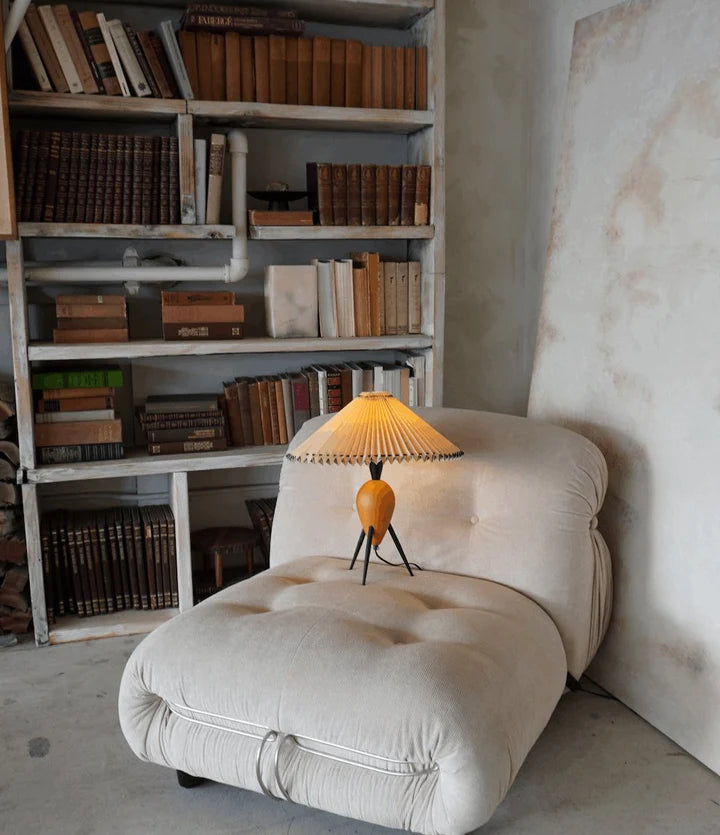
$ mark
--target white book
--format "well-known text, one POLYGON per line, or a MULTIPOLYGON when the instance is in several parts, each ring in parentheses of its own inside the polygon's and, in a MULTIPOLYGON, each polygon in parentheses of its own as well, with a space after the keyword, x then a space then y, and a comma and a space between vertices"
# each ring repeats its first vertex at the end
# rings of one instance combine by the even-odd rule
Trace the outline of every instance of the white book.
POLYGON ((139 97, 150 96, 152 92, 133 50, 122 22, 118 18, 107 22, 107 24, 124 69, 135 93, 139 97))
POLYGON ((332 261, 313 259, 317 265, 318 279, 318 301, 320 336, 324 338, 338 338, 338 321, 336 291, 332 265, 332 261))
POLYGON ((51 5, 44 5, 37 9, 68 85, 71 93, 84 93, 83 86, 72 59, 70 52, 59 27, 51 5))
POLYGON ((361 392, 368 390, 363 388, 364 371, 360 365, 354 362, 348 362, 347 365, 351 369, 352 391, 352 395, 353 399, 360 395, 361 392))
POLYGON ((26 22, 23 20, 19 23, 18 34, 19 38, 34 74, 36 80, 41 91, 46 92, 52 92, 53 89, 40 55, 26 22))
POLYGON ((311 366, 313 370, 317 372, 318 376, 319 404, 320 415, 328 414, 328 393, 327 370, 321 366, 311 366))
POLYGON ((56 423, 77 422, 101 420, 111 420, 115 418, 114 409, 99 409, 97 410, 91 410, 52 412, 39 412, 35 414, 35 423, 56 423))
POLYGON ((410 408, 416 408, 418 405, 417 382, 417 378, 413 377, 409 377, 409 402, 408 404, 410 408))
POLYGON ((123 97, 130 97, 131 93, 108 23, 103 13, 97 13, 98 25, 109 54, 113 69, 117 77, 123 97))
POLYGON ((417 406, 425 406, 425 386, 426 360, 424 354, 410 354, 406 359, 406 363, 412 370, 413 377, 416 381, 417 397, 417 406))
POLYGON ((361 364, 363 371, 363 386, 362 391, 374 391, 374 370, 376 366, 382 364, 370 362, 365 362, 361 364))
POLYGON ((174 28, 172 21, 168 20, 160 23, 159 34, 162 42, 181 95, 186 100, 193 99, 194 96, 187 73, 177 41, 174 28))
POLYGON ((265 269, 264 290, 267 334, 273 338, 315 338, 318 334, 317 278, 317 269, 312 265, 268 265, 265 269))
POLYGON ((385 370, 382 364, 378 364, 374 366, 373 390, 377 392, 384 391, 389 391, 389 388, 386 382, 385 375, 385 370))
POLYGON ((355 337, 354 299, 353 292, 353 268, 351 259, 335 260, 333 266, 337 304, 338 318, 338 336, 342 338, 355 337))
POLYGON ((281 381, 284 405, 285 413, 285 418, 288 441, 292 439, 295 433, 294 422, 294 411, 290 376, 288 373, 281 375, 281 381))
POLYGON ((207 140, 203 139, 194 139, 195 194, 196 218, 198 224, 204 225, 206 221, 207 181, 207 140))

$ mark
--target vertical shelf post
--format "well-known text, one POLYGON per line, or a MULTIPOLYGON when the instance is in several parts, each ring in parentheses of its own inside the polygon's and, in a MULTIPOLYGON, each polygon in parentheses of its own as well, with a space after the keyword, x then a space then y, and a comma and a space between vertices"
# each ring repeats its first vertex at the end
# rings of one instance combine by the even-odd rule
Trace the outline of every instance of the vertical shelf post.
POLYGON ((25 525, 28 568, 35 641, 38 646, 48 645, 49 637, 44 582, 42 562, 40 520, 37 485, 28 483, 22 485, 23 510, 25 525))
POLYGON ((170 476, 170 500, 175 523, 176 554, 178 583, 179 607, 181 613, 193 607, 193 593, 190 532, 188 479, 188 472, 172 472, 170 476))

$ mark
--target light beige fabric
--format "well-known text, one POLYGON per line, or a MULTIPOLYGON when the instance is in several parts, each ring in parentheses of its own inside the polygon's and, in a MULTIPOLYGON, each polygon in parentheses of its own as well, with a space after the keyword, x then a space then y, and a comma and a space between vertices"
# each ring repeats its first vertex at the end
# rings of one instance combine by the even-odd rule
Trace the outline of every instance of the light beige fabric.
MULTIPOLYGON (((430 463, 415 462, 386 465, 382 475, 395 492, 397 505, 392 523, 409 559, 429 569, 484 578, 508 585, 531 597, 552 617, 564 641, 570 672, 577 678, 589 664, 607 628, 611 602, 611 574, 608 550, 597 528, 596 516, 608 486, 605 459, 594 444, 577 434, 542 422, 502 415, 455 409, 418 409, 420 415, 466 453, 460 460, 430 463)), ((285 461, 282 470, 278 505, 273 528, 271 562, 274 566, 306 555, 351 556, 361 528, 354 503, 357 488, 370 477, 366 467, 346 465, 313 465, 285 461)), ((298 445, 327 418, 317 418, 306 423, 292 445, 298 445)), ((379 553, 395 562, 399 558, 388 536, 379 553)))
MULTIPOLYGON (((485 823, 504 796, 562 693, 567 669, 579 676, 602 638, 607 622, 611 589, 608 553, 593 521, 605 491, 605 464, 596 447, 572 432, 523 419, 454 410, 421 410, 422 415, 466 453, 458 462, 386 465, 383 475, 397 492, 397 510, 393 522, 410 558, 427 569, 410 578, 403 569, 372 562, 366 588, 360 584, 361 567, 347 571, 360 528, 354 508, 355 489, 367 478, 364 467, 284 463, 273 535, 270 570, 230 588, 157 629, 134 652, 123 675, 119 704, 121 728, 139 758, 256 791, 263 789, 255 771, 260 751, 260 781, 273 793, 310 806, 372 822, 433 835, 461 835, 485 823)), ((389 539, 380 548, 384 557, 396 558, 389 539)), ((321 423, 320 418, 306 425, 296 443, 321 423)))
MULTIPOLYGON (((398 569, 375 565, 364 588, 357 568, 350 574, 346 560, 310 557, 280 566, 226 590, 154 631, 134 652, 122 679, 119 708, 122 729, 139 758, 259 792, 255 764, 263 735, 270 729, 296 735, 301 747, 289 740, 281 748, 278 773, 291 799, 299 803, 380 824, 429 834, 462 835, 485 822, 507 791, 525 757, 553 711, 565 684, 565 657, 559 635, 548 615, 526 597, 494 582, 424 571, 413 579, 398 569)), ((280 794, 271 768, 278 744, 267 744, 262 759, 262 780, 275 795, 280 794)))

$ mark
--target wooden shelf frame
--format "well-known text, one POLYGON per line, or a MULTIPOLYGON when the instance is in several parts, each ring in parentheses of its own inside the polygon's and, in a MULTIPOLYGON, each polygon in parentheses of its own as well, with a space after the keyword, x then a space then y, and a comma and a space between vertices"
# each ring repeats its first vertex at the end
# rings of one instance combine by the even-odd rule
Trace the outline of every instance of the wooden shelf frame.
POLYGON ((22 222, 17 225, 20 238, 103 238, 185 240, 232 240, 235 236, 235 227, 231 225, 192 225, 188 224, 160 225, 68 223, 22 222))
POLYGON ((314 225, 316 226, 249 226, 249 239, 260 241, 293 241, 316 240, 431 240, 436 232, 433 226, 330 226, 314 225))

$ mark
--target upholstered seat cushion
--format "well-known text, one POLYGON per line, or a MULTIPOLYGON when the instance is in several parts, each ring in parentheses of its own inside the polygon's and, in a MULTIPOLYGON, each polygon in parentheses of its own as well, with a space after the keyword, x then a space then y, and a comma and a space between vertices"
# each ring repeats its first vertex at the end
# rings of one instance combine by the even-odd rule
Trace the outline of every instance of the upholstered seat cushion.
POLYGON ((263 737, 272 730, 292 737, 266 738, 259 773, 268 791, 303 804, 368 821, 424 833, 464 834, 488 820, 551 714, 563 690, 568 662, 557 627, 537 603, 504 585, 476 578, 423 570, 411 578, 404 570, 373 563, 365 588, 360 583, 360 571, 349 572, 347 559, 309 557, 288 562, 228 589, 154 631, 135 651, 123 675, 119 705, 122 728, 134 752, 142 759, 260 792, 255 768, 263 737))

